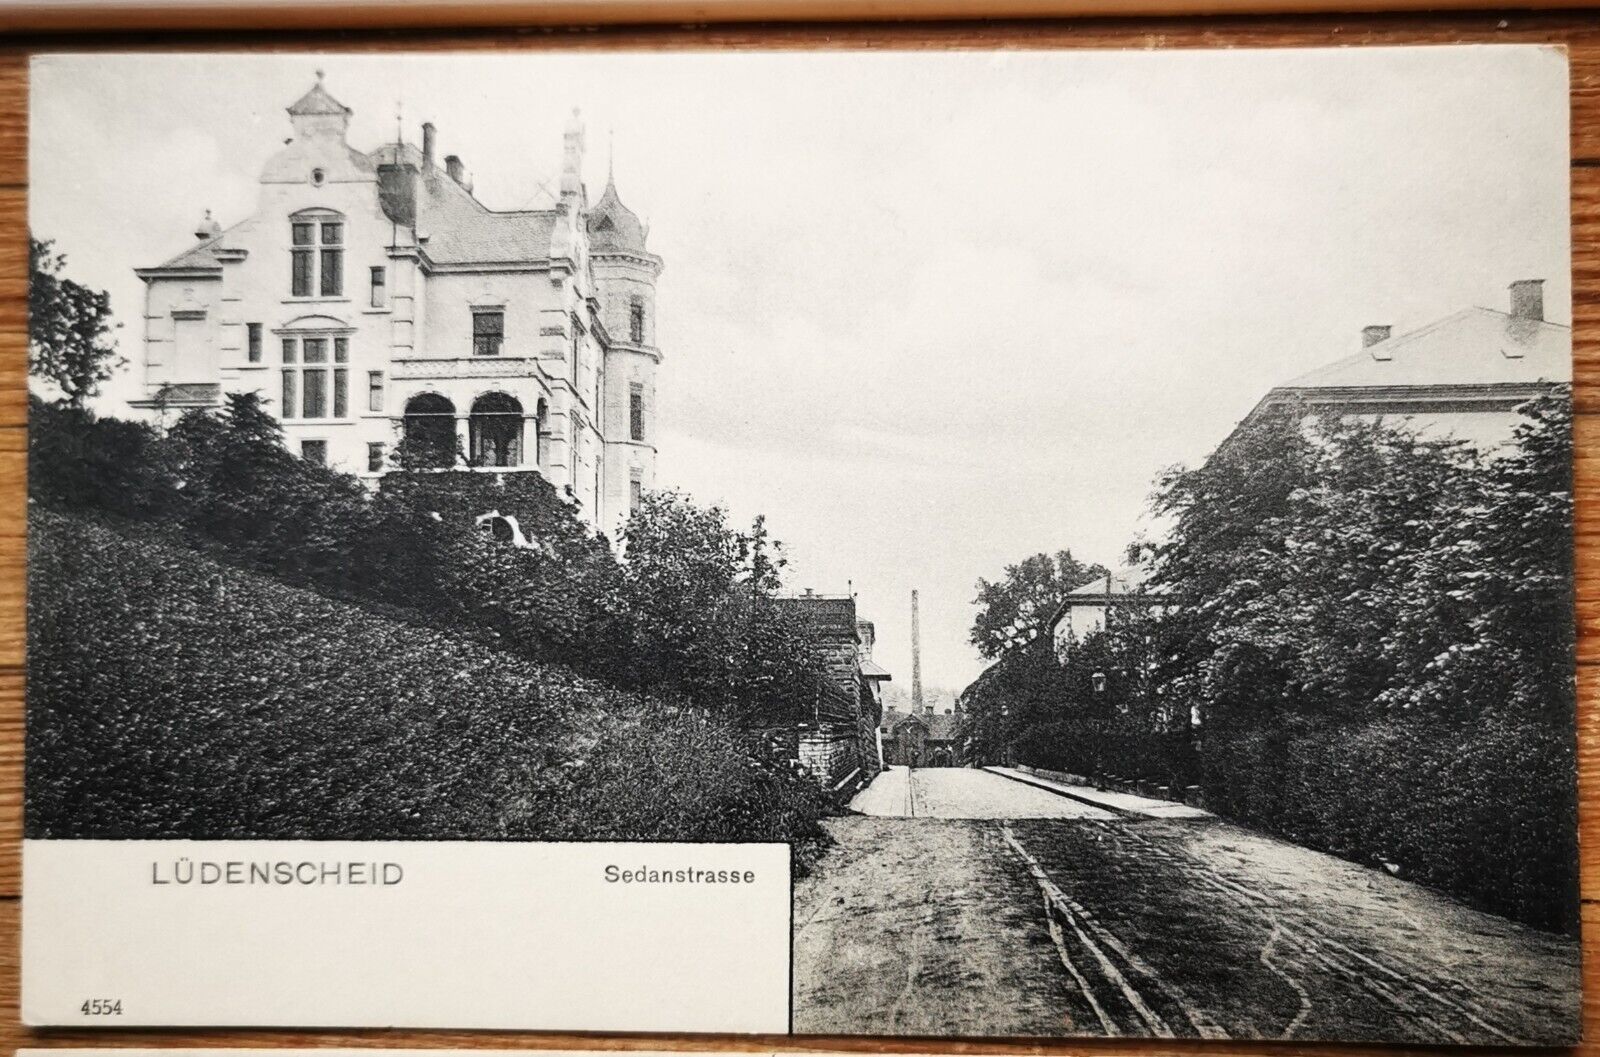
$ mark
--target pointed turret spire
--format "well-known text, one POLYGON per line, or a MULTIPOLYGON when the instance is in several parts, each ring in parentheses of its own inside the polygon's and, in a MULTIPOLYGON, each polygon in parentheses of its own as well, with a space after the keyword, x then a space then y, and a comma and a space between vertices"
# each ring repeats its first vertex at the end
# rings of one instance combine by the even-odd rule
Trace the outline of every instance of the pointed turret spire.
POLYGON ((321 134, 337 134, 342 136, 347 129, 352 110, 335 99, 324 87, 324 71, 317 69, 315 83, 304 95, 287 109, 298 136, 309 136, 321 134))
POLYGON ((608 180, 599 202, 592 209, 589 221, 591 246, 595 251, 617 250, 645 252, 647 230, 636 215, 621 200, 615 184, 614 175, 608 167, 608 180))

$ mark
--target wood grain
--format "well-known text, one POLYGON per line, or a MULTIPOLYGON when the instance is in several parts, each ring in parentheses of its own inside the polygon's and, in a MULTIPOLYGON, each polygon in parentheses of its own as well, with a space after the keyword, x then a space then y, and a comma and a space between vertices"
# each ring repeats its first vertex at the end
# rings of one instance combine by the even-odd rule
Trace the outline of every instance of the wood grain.
MULTIPOLYGON (((111 6, 104 1, 37 0, 9 5, 4 24, 17 31, 83 32, 86 25, 99 30, 202 29, 234 31, 276 29, 440 28, 464 25, 508 27, 539 26, 680 24, 685 23, 934 20, 971 17, 972 0, 426 0, 356 0, 336 5, 304 0, 279 0, 271 4, 228 5, 215 0, 189 0, 181 5, 157 0, 111 6)), ((1244 14, 1292 14, 1396 10, 1395 0, 989 0, 984 9, 996 19, 1244 14)), ((1429 0, 1432 10, 1477 10, 1504 7, 1502 0, 1429 0)), ((1553 0, 1537 5, 1525 1, 1514 7, 1579 8, 1586 0, 1553 0)))
MULTIPOLYGON (((914 24, 439 30, 426 35, 219 35, 142 36, 142 48, 436 50, 447 49, 1262 47, 1483 42, 1546 43, 1568 47, 1572 66, 1579 731, 1586 1050, 1600 1057, 1600 14, 1549 12, 914 24)), ((124 48, 131 42, 102 34, 30 41, 14 38, 0 52, 0 1046, 405 1046, 711 1050, 820 1049, 860 1052, 1395 1055, 1435 1050, 1272 1044, 1037 1041, 883 1040, 862 1038, 618 1037, 553 1034, 389 1031, 330 1032, 32 1032, 18 1025, 19 840, 22 802, 23 655, 25 633, 26 61, 31 50, 124 48)), ((645 6, 640 0, 489 4, 470 8, 485 26, 513 16, 521 26, 582 8, 589 22, 703 20, 748 11, 769 20, 817 12, 817 18, 886 17, 900 11, 971 11, 971 0, 876 0, 846 10, 842 0, 707 0, 645 6)), ((460 22, 462 4, 386 5, 384 25, 460 22)), ((995 15, 1061 10, 1079 0, 1010 0, 989 9, 995 15)), ((306 5, 287 4, 271 25, 309 25, 306 5)), ((367 20, 378 5, 344 4, 343 25, 378 24, 367 20)), ((187 26, 262 24, 260 10, 187 26)), ((1212 11, 1237 11, 1269 0, 1230 0, 1212 11)), ((0 29, 21 27, 15 8, 0 15, 0 29)), ((1145 10, 1190 0, 1146 0, 1145 10)), ((171 28, 171 12, 150 23, 171 28)), ((1081 0, 1103 11, 1111 0, 1081 0)), ((144 8, 130 19, 159 18, 144 8)), ((1301 9, 1319 0, 1286 0, 1301 9)))

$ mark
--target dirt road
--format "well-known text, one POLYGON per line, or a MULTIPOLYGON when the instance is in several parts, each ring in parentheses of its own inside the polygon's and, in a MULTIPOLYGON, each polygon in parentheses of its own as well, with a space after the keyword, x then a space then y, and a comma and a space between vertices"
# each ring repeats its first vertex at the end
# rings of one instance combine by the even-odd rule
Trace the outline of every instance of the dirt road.
POLYGON ((1001 1035, 1132 1035, 1315 1039, 1333 1037, 1421 1043, 1570 1043, 1578 1027, 1577 943, 1468 909, 1428 889, 1213 819, 1135 818, 1085 805, 988 772, 965 769, 899 770, 884 773, 854 804, 864 814, 830 822, 837 844, 796 891, 796 1028, 797 1032, 1001 1035))

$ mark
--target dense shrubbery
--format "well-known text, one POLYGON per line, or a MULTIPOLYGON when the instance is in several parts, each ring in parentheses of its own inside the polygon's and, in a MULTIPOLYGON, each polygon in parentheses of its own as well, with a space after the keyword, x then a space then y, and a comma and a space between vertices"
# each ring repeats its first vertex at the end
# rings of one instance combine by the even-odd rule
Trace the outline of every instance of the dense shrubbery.
POLYGON ((980 718, 989 714, 996 697, 1005 705, 1007 731, 1003 736, 1017 762, 1098 778, 1136 779, 1179 789, 1199 782, 1198 761, 1190 735, 1188 707, 1165 693, 1161 682, 1169 673, 1170 656, 1164 623, 1128 609, 1120 622, 1077 643, 1059 660, 1052 643, 1042 638, 1006 656, 997 667, 1006 669, 1002 677, 976 689, 968 708, 980 718))
POLYGON ((821 794, 808 782, 769 760, 724 718, 614 689, 430 627, 397 621, 202 558, 192 552, 38 509, 31 515, 27 825, 32 837, 793 840, 802 864, 820 839, 821 794))
POLYGON ((1571 931, 1576 928, 1576 845, 1575 750, 1573 732, 1503 714, 1489 714, 1477 723, 1451 723, 1430 717, 1402 717, 1275 726, 1264 730, 1207 729, 1205 751, 1206 787, 1212 809, 1301 843, 1370 864, 1398 868, 1403 876, 1446 890, 1473 904, 1547 929, 1571 931))
POLYGON ((253 395, 231 395, 223 413, 188 413, 166 433, 35 400, 30 435, 32 518, 28 831, 43 836, 618 838, 791 841, 802 866, 819 842, 824 799, 746 732, 788 715, 814 682, 818 663, 808 631, 773 603, 781 560, 760 526, 744 534, 678 495, 652 495, 628 526, 625 559, 583 524, 541 475, 471 471, 390 473, 376 494, 351 477, 293 458, 253 395), (513 547, 481 533, 474 520, 490 510, 515 517, 533 546, 513 547))
POLYGON ((1379 861, 1494 911, 1550 928, 1576 929, 1575 634, 1572 595, 1570 394, 1562 392, 1527 405, 1514 450, 1485 462, 1458 444, 1426 440, 1373 422, 1326 421, 1307 431, 1293 415, 1257 426, 1197 470, 1171 474, 1164 483, 1157 511, 1174 519, 1173 533, 1152 554, 1155 579, 1185 601, 1166 620, 1175 657, 1161 691, 1200 706, 1201 757, 1208 798, 1222 810, 1278 833, 1364 861, 1379 861))
POLYGON ((1569 393, 1560 392, 1526 406, 1514 450, 1484 461, 1467 447, 1366 421, 1324 419, 1309 427, 1298 410, 1246 427, 1198 469, 1173 471, 1160 482, 1155 511, 1172 529, 1146 552, 1154 587, 1174 603, 1163 616, 1123 623, 1077 644, 1064 669, 1041 648, 1009 654, 969 692, 969 727, 991 759, 1008 750, 1021 762, 1179 783, 1199 778, 1209 805, 1222 813, 1314 847, 1390 868, 1496 912, 1556 930, 1577 927, 1574 647, 1569 393), (1099 693, 1086 684, 1093 670, 1107 677, 1099 693))
POLYGON ((650 495, 624 528, 625 552, 620 561, 605 538, 588 530, 542 475, 463 470, 390 473, 374 496, 357 479, 296 459, 282 445, 280 428, 251 394, 230 394, 224 413, 187 413, 164 437, 145 427, 34 401, 29 460, 34 499, 52 507, 146 519, 221 559, 338 597, 405 610, 436 625, 482 636, 537 659, 560 662, 615 686, 666 691, 755 727, 795 713, 818 676, 814 641, 794 611, 773 604, 783 560, 759 521, 749 533, 732 529, 719 508, 702 509, 673 493, 650 495), (474 527, 476 517, 491 510, 513 516, 536 547, 516 548, 491 541, 474 527))

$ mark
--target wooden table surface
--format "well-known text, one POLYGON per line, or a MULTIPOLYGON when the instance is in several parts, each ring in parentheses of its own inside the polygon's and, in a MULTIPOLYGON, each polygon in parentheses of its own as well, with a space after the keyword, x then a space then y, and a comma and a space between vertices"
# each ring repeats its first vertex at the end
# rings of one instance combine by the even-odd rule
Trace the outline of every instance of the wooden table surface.
POLYGON ((1579 655, 1579 712, 1586 1049, 1600 1056, 1600 945, 1600 706, 1600 489, 1600 180, 1600 11, 1334 17, 879 25, 687 27, 441 31, 425 33, 87 36, 0 40, 0 493, 0 808, 0 1044, 8 1053, 18 1046, 364 1046, 690 1049, 818 1049, 909 1052, 1234 1053, 1409 1053, 1415 1049, 1278 1044, 1064 1040, 1041 1044, 1031 1042, 703 1036, 594 1036, 490 1032, 369 1031, 336 1033, 261 1031, 31 1031, 18 1024, 18 997, 23 704, 26 373, 27 60, 32 51, 141 48, 172 50, 234 49, 327 50, 781 48, 1148 48, 1393 45, 1473 42, 1560 44, 1570 50, 1572 89, 1573 316, 1575 368, 1579 655))

